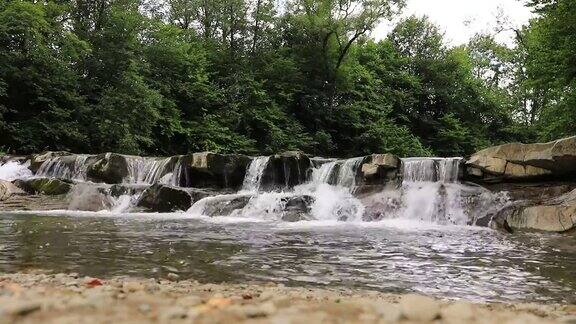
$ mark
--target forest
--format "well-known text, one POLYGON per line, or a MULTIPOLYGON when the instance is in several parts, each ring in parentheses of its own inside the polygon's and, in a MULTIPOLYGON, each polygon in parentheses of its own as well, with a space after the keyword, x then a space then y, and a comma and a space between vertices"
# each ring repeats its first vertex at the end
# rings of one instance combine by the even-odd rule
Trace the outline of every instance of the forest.
POLYGON ((78 153, 114 152, 145 155, 168 155, 202 151, 266 154, 288 150, 301 150, 314 155, 346 157, 379 152, 395 153, 400 156, 463 156, 490 145, 513 141, 545 141, 576 134, 576 0, 526 0, 535 15, 528 25, 514 29, 502 21, 500 31, 514 31, 514 45, 498 43, 497 31, 475 35, 467 45, 451 46, 440 28, 424 16, 401 19, 386 37, 376 42, 371 33, 379 23, 399 16, 406 5, 406 0, 167 0, 163 2, 135 0, 0 0, 0 152, 25 154, 45 150, 66 150, 78 153))

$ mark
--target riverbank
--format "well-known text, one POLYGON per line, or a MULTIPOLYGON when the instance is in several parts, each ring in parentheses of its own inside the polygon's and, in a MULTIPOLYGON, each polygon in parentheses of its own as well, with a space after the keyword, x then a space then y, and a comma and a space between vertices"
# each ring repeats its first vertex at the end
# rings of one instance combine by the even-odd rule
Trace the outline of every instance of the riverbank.
POLYGON ((395 295, 363 290, 341 289, 318 289, 291 287, 270 283, 263 285, 241 284, 205 284, 188 280, 179 281, 175 274, 164 280, 119 277, 106 279, 83 277, 73 274, 18 273, 14 274, 0 274, 0 323, 111 323, 115 322, 132 323, 158 322, 165 323, 230 323, 234 322, 265 323, 422 323, 430 322, 441 323, 574 323, 576 319, 576 305, 498 304, 477 304, 461 301, 444 301, 416 295, 395 295))

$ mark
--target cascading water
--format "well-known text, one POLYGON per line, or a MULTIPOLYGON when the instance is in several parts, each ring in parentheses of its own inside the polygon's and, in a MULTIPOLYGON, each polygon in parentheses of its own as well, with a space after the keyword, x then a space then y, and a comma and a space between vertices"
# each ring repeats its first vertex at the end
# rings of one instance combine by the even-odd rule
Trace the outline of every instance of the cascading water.
POLYGON ((259 192, 262 177, 270 157, 258 157, 253 159, 247 170, 242 189, 238 194, 224 195, 205 198, 195 203, 187 212, 192 215, 225 216, 230 216, 268 220, 307 220, 350 221, 361 220, 364 208, 361 202, 351 194, 356 184, 356 173, 363 158, 358 158, 340 161, 332 161, 324 163, 313 170, 312 180, 308 183, 297 186, 287 192, 259 192))
POLYGON ((403 159, 404 169, 404 181, 411 182, 457 182, 460 170, 459 167, 462 161, 462 158, 409 158, 403 159))
POLYGON ((266 156, 261 157, 255 157, 251 162, 248 168, 243 182, 242 191, 247 192, 252 192, 256 193, 259 191, 263 174, 268 164, 270 157, 266 156))
POLYGON ((476 220, 489 214, 492 210, 485 207, 488 205, 497 208, 505 203, 506 199, 490 193, 485 189, 475 186, 466 185, 458 182, 459 170, 462 158, 410 158, 403 160, 404 168, 404 181, 399 193, 393 192, 383 193, 376 199, 380 199, 384 212, 379 215, 384 218, 395 218, 421 221, 438 224, 466 225, 475 224, 476 220))
POLYGON ((344 160, 329 162, 322 165, 313 171, 313 182, 317 184, 326 183, 348 188, 352 191, 356 185, 356 176, 359 166, 363 160, 363 157, 344 160))
POLYGON ((126 158, 128 165, 128 177, 124 181, 125 183, 142 184, 149 184, 160 183, 175 186, 179 185, 182 167, 182 157, 171 157, 162 159, 154 158, 135 157, 131 156, 126 158))
POLYGON ((37 177, 57 178, 62 179, 85 181, 87 170, 89 166, 88 160, 90 156, 88 155, 77 155, 73 156, 62 156, 50 158, 41 164, 36 174, 37 177))

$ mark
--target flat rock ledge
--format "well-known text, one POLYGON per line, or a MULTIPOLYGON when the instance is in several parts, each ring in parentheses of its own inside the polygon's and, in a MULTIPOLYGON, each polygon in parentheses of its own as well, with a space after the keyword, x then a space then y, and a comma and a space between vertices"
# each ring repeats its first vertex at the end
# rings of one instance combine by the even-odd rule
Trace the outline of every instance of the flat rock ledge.
POLYGON ((329 290, 286 287, 281 284, 204 284, 188 280, 179 281, 176 274, 170 272, 165 280, 125 278, 98 279, 69 274, 18 273, 0 275, 0 323, 225 323, 461 323, 573 323, 576 319, 576 305, 496 304, 477 304, 461 301, 444 301, 417 295, 396 295, 367 291, 344 289, 329 290))

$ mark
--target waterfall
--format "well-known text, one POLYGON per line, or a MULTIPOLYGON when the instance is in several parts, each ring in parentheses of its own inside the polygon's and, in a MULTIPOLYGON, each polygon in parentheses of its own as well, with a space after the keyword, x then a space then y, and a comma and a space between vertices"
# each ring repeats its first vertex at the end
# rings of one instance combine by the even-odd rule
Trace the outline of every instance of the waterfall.
POLYGON ((403 159, 404 169, 404 181, 413 182, 447 182, 452 183, 458 181, 460 163, 462 162, 462 158, 409 158, 403 159))
POLYGON ((323 164, 318 168, 314 169, 312 178, 314 183, 319 184, 324 183, 331 184, 352 189, 356 186, 356 176, 360 165, 364 159, 364 157, 359 157, 350 159, 330 162, 323 164))
POLYGON ((265 156, 261 157, 257 157, 252 160, 248 168, 243 182, 242 191, 249 192, 258 192, 260 188, 262 177, 267 166, 270 158, 271 157, 265 156))
POLYGON ((485 201, 496 202, 502 200, 482 188, 466 185, 458 182, 462 158, 408 158, 403 160, 404 170, 404 180, 403 185, 399 193, 384 193, 382 199, 386 201, 383 205, 396 207, 387 208, 385 217, 415 220, 444 225, 465 225, 474 224, 477 219, 482 217, 490 212, 486 209, 473 207, 483 205, 485 201))
POLYGON ((50 158, 41 164, 36 174, 37 177, 60 178, 60 179, 77 180, 86 181, 86 175, 89 164, 87 161, 90 155, 76 155, 74 156, 62 156, 50 158))
POLYGON ((160 183, 175 186, 179 185, 182 168, 182 157, 154 158, 150 158, 130 156, 126 158, 128 166, 128 176, 124 181, 125 183, 142 184, 149 184, 160 183), (175 165, 171 166, 172 162, 175 165))

